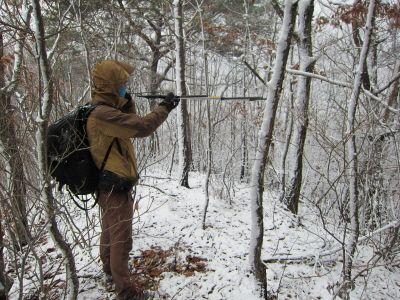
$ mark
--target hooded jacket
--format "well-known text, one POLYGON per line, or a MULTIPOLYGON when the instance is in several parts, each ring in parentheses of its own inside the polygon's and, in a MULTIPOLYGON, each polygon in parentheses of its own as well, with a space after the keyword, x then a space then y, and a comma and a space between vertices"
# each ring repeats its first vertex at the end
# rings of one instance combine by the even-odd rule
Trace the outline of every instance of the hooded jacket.
POLYGON ((164 122, 168 115, 168 110, 163 106, 158 106, 150 113, 143 117, 137 116, 133 102, 119 96, 119 90, 121 86, 125 85, 130 75, 135 70, 132 66, 113 60, 107 60, 101 62, 96 65, 92 72, 92 80, 93 84, 92 99, 92 104, 103 104, 96 107, 89 116, 87 123, 87 133, 90 146, 90 150, 94 161, 98 168, 100 168, 107 151, 114 138, 117 138, 118 143, 114 143, 112 147, 104 169, 134 183, 138 180, 138 172, 135 153, 131 138, 146 137, 150 135, 164 122))

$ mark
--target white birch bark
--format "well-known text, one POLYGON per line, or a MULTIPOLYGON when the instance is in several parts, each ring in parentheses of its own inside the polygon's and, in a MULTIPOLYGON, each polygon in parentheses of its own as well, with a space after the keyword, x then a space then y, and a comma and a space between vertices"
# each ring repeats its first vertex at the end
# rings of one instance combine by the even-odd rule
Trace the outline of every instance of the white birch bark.
POLYGON ((37 159, 39 170, 40 192, 40 199, 46 206, 46 211, 48 219, 49 232, 56 246, 63 253, 63 259, 66 269, 66 275, 67 291, 66 298, 70 300, 77 299, 79 288, 79 281, 77 275, 74 257, 70 245, 65 241, 58 228, 56 220, 56 213, 55 200, 52 193, 52 189, 50 183, 50 177, 47 164, 47 151, 46 147, 47 141, 47 130, 50 114, 52 108, 54 91, 51 79, 51 74, 47 56, 44 27, 41 12, 40 0, 33 0, 32 3, 34 20, 34 30, 40 73, 42 84, 42 95, 37 118, 38 128, 36 135, 37 151, 37 159))
MULTIPOLYGON (((294 119, 294 130, 293 147, 291 153, 291 160, 294 164, 291 176, 290 185, 285 197, 285 202, 288 208, 292 213, 297 214, 302 182, 303 164, 303 159, 304 147, 307 133, 308 123, 308 109, 310 96, 311 78, 309 77, 299 76, 297 86, 297 103, 295 111, 299 114, 294 119)), ((312 40, 311 35, 312 29, 311 25, 313 17, 314 5, 314 0, 302 0, 299 5, 298 33, 299 41, 298 46, 299 50, 300 72, 307 72, 312 73, 314 68, 314 62, 312 59, 312 40)))
POLYGON ((349 206, 350 232, 346 244, 345 254, 343 268, 343 281, 344 291, 346 291, 352 286, 351 275, 354 255, 359 235, 358 202, 358 175, 357 170, 358 168, 357 161, 356 137, 355 132, 356 112, 360 93, 361 90, 362 78, 370 43, 371 36, 373 28, 372 27, 375 10, 375 0, 370 0, 368 11, 364 40, 360 54, 359 61, 353 86, 353 90, 349 102, 347 117, 347 132, 348 136, 347 147, 347 159, 349 164, 348 168, 349 182, 349 206))
MULTIPOLYGON (((188 132, 189 132, 188 123, 187 100, 181 100, 179 105, 177 108, 178 145, 179 173, 180 184, 185 187, 189 187, 188 178, 191 156, 191 150, 188 132)), ((183 30, 183 15, 182 0, 174 0, 173 4, 174 14, 175 43, 176 51, 176 60, 175 64, 176 74, 176 85, 177 95, 180 96, 186 95, 185 74, 185 54, 183 30)))
POLYGON ((266 105, 262 124, 258 136, 258 144, 257 148, 251 176, 251 189, 250 194, 252 227, 251 232, 249 256, 250 266, 256 277, 263 287, 265 293, 266 281, 265 267, 261 260, 261 256, 264 230, 263 217, 264 172, 269 153, 269 149, 271 145, 277 107, 281 93, 284 74, 290 48, 290 43, 296 17, 297 2, 290 0, 285 1, 284 17, 279 40, 272 78, 268 84, 268 91, 266 105))
POLYGON ((293 80, 291 80, 289 90, 290 88, 290 102, 287 107, 285 114, 286 114, 285 119, 285 124, 286 128, 285 133, 285 141, 283 146, 283 150, 281 164, 281 178, 280 182, 281 186, 281 190, 280 201, 283 202, 285 198, 286 194, 286 162, 290 144, 292 138, 293 124, 294 123, 293 118, 293 111, 294 97, 293 84, 294 86, 293 80))
MULTIPOLYGON (((206 219, 208 210, 209 202, 209 184, 211 172, 212 162, 212 146, 211 141, 212 127, 211 120, 210 103, 208 100, 206 103, 207 125, 207 154, 206 175, 204 183, 205 200, 203 209, 202 222, 202 228, 206 230, 206 219)), ((208 64, 208 58, 206 50, 206 44, 202 14, 202 11, 199 2, 197 1, 198 8, 200 21, 201 23, 202 51, 204 62, 205 89, 205 94, 208 95, 209 93, 209 87, 208 64)))

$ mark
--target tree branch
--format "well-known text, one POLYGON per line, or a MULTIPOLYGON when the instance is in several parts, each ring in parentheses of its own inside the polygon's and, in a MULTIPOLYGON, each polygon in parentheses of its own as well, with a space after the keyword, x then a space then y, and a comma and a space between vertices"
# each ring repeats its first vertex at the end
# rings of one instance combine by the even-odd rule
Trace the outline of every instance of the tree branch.
POLYGON ((383 87, 376 91, 374 91, 374 94, 377 95, 381 93, 385 90, 387 89, 394 83, 398 80, 400 79, 400 72, 398 73, 383 87))
MULTIPOLYGON (((288 256, 284 256, 268 257, 263 259, 263 263, 276 263, 285 261, 286 262, 299 263, 316 259, 322 257, 330 256, 338 252, 342 251, 343 247, 344 246, 340 246, 320 253, 314 254, 308 254, 292 256, 286 255, 288 256)), ((400 220, 396 220, 373 232, 368 235, 359 238, 358 243, 360 243, 372 238, 373 237, 378 234, 388 230, 394 228, 396 229, 400 227, 400 220)))
MULTIPOLYGON (((333 80, 323 76, 317 74, 305 72, 303 72, 296 70, 290 69, 286 69, 287 72, 291 74, 302 76, 307 76, 312 78, 317 79, 336 85, 348 88, 352 88, 352 85, 349 83, 333 80)), ((395 109, 387 104, 381 99, 369 91, 364 88, 362 88, 363 93, 368 97, 374 100, 387 108, 387 109, 396 114, 399 114, 400 112, 399 110, 395 109)))
POLYGON ((128 21, 131 27, 136 34, 143 39, 146 43, 151 49, 153 51, 157 50, 156 49, 156 46, 153 40, 144 33, 143 32, 139 25, 137 25, 129 15, 122 1, 123 0, 118 0, 119 7, 120 7, 125 17, 128 21))

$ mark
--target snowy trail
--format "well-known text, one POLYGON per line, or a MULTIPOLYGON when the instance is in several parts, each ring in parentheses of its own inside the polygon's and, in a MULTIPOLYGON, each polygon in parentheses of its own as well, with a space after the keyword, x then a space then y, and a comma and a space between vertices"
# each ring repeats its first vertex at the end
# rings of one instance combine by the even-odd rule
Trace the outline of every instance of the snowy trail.
MULTIPOLYGON (((187 277, 172 273, 164 273, 160 283, 159 294, 166 295, 167 299, 260 299, 254 291, 255 287, 252 279, 248 277, 247 271, 248 259, 248 248, 250 232, 250 215, 247 201, 238 200, 232 208, 221 200, 212 199, 209 209, 208 228, 205 230, 201 229, 201 215, 204 198, 201 185, 202 177, 198 175, 194 182, 190 181, 193 188, 189 190, 179 187, 176 181, 150 179, 146 179, 144 183, 150 186, 155 186, 173 197, 162 194, 156 189, 146 186, 139 186, 137 193, 140 203, 140 212, 148 211, 140 216, 139 220, 135 219, 134 231, 133 256, 139 255, 141 250, 149 249, 153 246, 157 246, 167 249, 178 245, 184 249, 178 254, 181 256, 193 255, 208 259, 206 273, 198 273, 192 277, 187 277)), ((100 285, 97 292, 92 284, 93 289, 80 294, 80 299, 107 299, 100 293, 106 293, 100 285)), ((97 270, 96 274, 99 273, 100 266, 91 266, 97 270)), ((112 297, 112 293, 107 293, 107 297, 112 297)))
MULTIPOLYGON (((132 258, 140 256, 141 252, 155 246, 164 249, 177 249, 175 254, 178 260, 184 261, 188 255, 207 259, 207 273, 197 272, 192 276, 187 277, 173 272, 163 273, 158 290, 158 299, 213 299, 253 300, 260 299, 252 277, 248 273, 248 254, 251 224, 250 219, 249 186, 245 184, 237 185, 232 207, 225 201, 211 195, 206 231, 202 229, 201 222, 204 197, 202 187, 203 175, 191 174, 191 189, 180 188, 176 180, 160 179, 164 174, 150 174, 159 179, 145 176, 137 191, 137 195, 140 199, 140 217, 135 219, 132 258)), ((322 228, 318 215, 311 207, 301 209, 300 218, 296 218, 283 208, 274 195, 265 193, 265 225, 264 256, 311 254, 330 249, 338 245, 322 228)), ((340 277, 341 263, 338 255, 326 260, 315 263, 306 262, 299 264, 271 263, 267 267, 268 289, 277 293, 279 299, 333 299, 332 289, 340 277)), ((78 299, 98 300, 115 299, 113 292, 107 292, 100 283, 101 267, 98 256, 98 243, 99 233, 98 210, 94 209, 88 214, 95 224, 94 229, 85 229, 87 220, 84 213, 73 207, 71 202, 70 210, 78 227, 84 229, 83 234, 90 234, 91 249, 83 245, 73 247, 79 273, 81 290, 78 299)), ((361 279, 352 293, 353 299, 395 299, 400 297, 399 269, 389 270, 382 267, 378 267, 361 279), (368 279, 370 283, 367 287, 363 286, 362 281, 368 279)), ((52 280, 54 284, 54 297, 49 299, 57 299, 57 287, 61 292, 65 275, 58 267, 60 255, 54 249, 49 238, 41 247, 41 252, 46 257, 45 270, 50 274, 45 284, 52 280)), ((363 267, 373 251, 365 245, 357 254, 357 265, 363 267)), ((11 299, 16 299, 18 286, 14 286, 11 299)), ((28 277, 25 281, 26 289, 32 288, 28 277)))

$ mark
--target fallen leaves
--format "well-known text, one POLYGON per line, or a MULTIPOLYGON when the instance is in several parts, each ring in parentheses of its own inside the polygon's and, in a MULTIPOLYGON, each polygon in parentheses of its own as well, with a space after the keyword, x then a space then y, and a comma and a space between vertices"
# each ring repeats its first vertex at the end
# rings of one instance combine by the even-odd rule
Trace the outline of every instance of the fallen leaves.
POLYGON ((161 247, 154 246, 147 250, 142 251, 140 256, 135 257, 132 262, 134 268, 133 273, 134 282, 144 289, 157 289, 163 273, 170 272, 183 275, 187 277, 194 276, 197 271, 202 273, 207 272, 207 259, 191 255, 186 256, 182 256, 183 248, 175 246, 164 251, 161 247))

